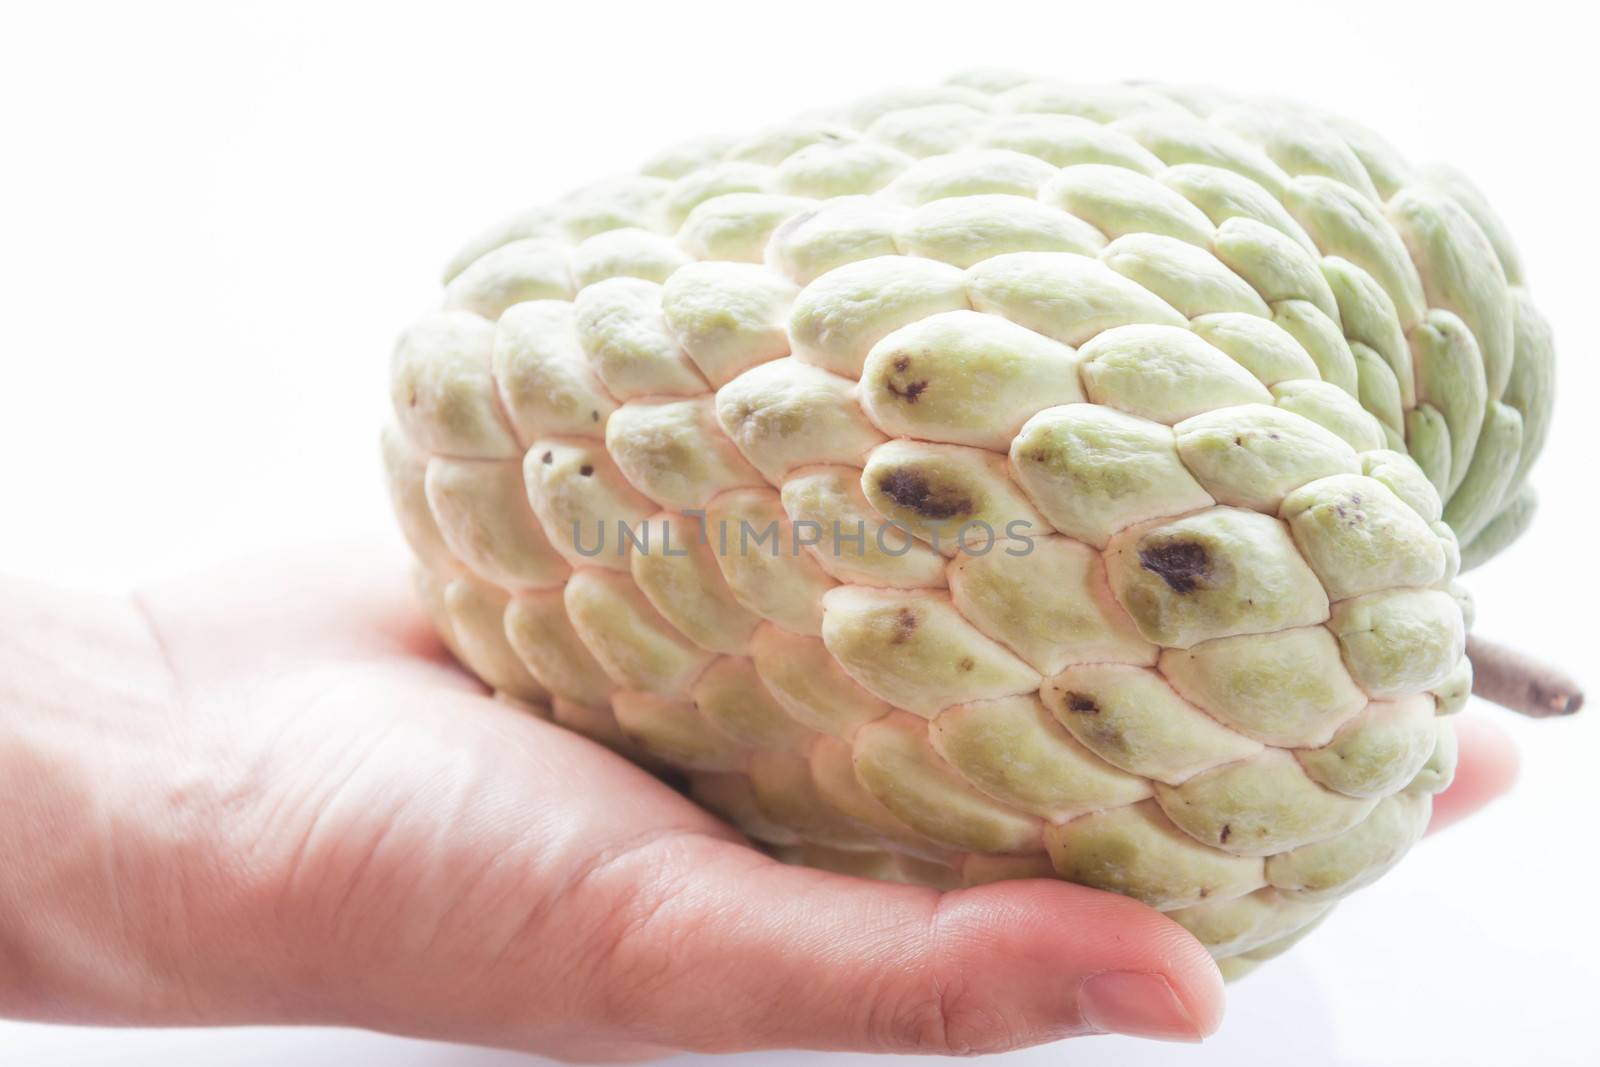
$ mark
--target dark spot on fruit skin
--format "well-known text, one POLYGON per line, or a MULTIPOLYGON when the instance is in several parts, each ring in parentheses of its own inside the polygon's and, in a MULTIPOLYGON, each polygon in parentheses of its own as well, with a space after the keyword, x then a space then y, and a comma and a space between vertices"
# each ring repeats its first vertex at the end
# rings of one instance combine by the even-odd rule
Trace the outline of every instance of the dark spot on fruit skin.
POLYGON ((1098 704, 1089 696, 1075 692, 1066 693, 1067 706, 1070 711, 1077 713, 1094 715, 1100 712, 1098 704))
POLYGON ((588 464, 584 464, 580 468, 579 472, 581 476, 586 477, 592 476, 594 472, 594 467, 588 464))
POLYGON ((917 615, 909 609, 903 607, 898 613, 895 619, 896 630, 889 640, 892 645, 897 645, 905 643, 915 631, 918 625, 917 615))
POLYGON ((599 415, 597 410, 591 410, 591 422, 599 422, 599 415))
POLYGON ((1200 899, 1205 900, 1210 894, 1211 890, 1207 887, 1201 887, 1199 894, 1200 899))
POLYGON ((964 657, 958 664, 958 669, 963 672, 969 672, 976 668, 975 661, 970 657, 964 657))
POLYGON ((541 463, 548 465, 553 463, 553 452, 547 451, 541 455, 541 463))
POLYGON ((1174 542, 1166 544, 1140 548, 1138 554, 1143 567, 1162 578, 1173 591, 1184 594, 1194 591, 1203 579, 1209 578, 1211 573, 1208 553, 1203 545, 1192 542, 1174 542))
POLYGON ((1243 446, 1243 440, 1241 436, 1236 436, 1234 439, 1234 444, 1237 446, 1243 446))
POLYGON ((921 380, 911 383, 902 389, 891 382, 887 383, 888 391, 894 396, 910 404, 915 404, 928 385, 927 381, 921 380))
MULTIPOLYGON (((926 380, 917 380, 902 388, 890 379, 885 385, 890 394, 908 403, 915 404, 920 396, 926 389, 928 384, 926 380)), ((892 365, 895 373, 903 375, 909 370, 912 361, 909 355, 902 354, 894 359, 892 365)))
POLYGON ((1337 502, 1333 505, 1335 513, 1347 526, 1355 527, 1366 523, 1368 518, 1364 511, 1360 509, 1361 499, 1360 494, 1351 494, 1347 501, 1337 502))
POLYGON ((1276 432, 1269 432, 1268 436, 1270 440, 1276 441, 1280 439, 1280 435, 1276 432))
POLYGON ((413 387, 408 390, 408 407, 415 408, 419 402, 419 397, 416 389, 413 387))
POLYGON ((881 475, 877 487, 896 504, 932 520, 944 520, 973 511, 973 501, 964 493, 947 488, 942 490, 930 483, 926 475, 914 469, 898 468, 881 475))
POLYGON ((1224 824, 1220 833, 1220 843, 1226 843, 1231 836, 1231 824, 1224 824))

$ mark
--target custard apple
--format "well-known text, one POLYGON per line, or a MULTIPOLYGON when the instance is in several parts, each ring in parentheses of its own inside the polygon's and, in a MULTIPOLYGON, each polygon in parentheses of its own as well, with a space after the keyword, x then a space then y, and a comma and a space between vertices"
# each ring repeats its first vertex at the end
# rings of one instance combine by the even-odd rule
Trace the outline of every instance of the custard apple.
POLYGON ((1306 107, 1183 86, 1074 84, 982 71, 933 88, 896 90, 739 137, 701 140, 504 222, 468 244, 447 269, 442 304, 402 333, 392 360, 393 423, 383 438, 389 484, 429 615, 456 656, 499 694, 665 774, 784 860, 946 888, 1014 877, 1057 877, 1142 899, 1190 929, 1234 975, 1294 942, 1342 896, 1379 878, 1421 835, 1455 760, 1448 715, 1472 690, 1467 598, 1454 579, 1519 535, 1535 509, 1526 477, 1545 439, 1553 390, 1552 341, 1504 228, 1471 185, 1453 171, 1417 168, 1365 128, 1306 107))

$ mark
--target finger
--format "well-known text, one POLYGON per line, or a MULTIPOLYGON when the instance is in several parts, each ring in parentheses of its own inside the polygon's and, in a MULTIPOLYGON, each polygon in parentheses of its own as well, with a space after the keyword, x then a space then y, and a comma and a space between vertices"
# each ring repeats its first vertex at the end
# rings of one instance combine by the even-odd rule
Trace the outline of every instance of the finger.
POLYGON ((612 946, 600 984, 622 998, 620 1015, 641 1026, 637 1039, 705 1051, 776 1047, 887 1052, 981 1053, 1006 1050, 1081 1034, 1111 1032, 1195 1042, 1218 1027, 1224 1002, 1220 975, 1205 949, 1177 924, 1131 899, 1050 880, 1010 881, 945 894, 781 865, 737 845, 700 839, 681 843, 679 856, 653 856, 652 868, 687 871, 667 892, 645 895, 642 914, 623 917, 627 933, 612 946))
POLYGON ((1509 790, 1516 779, 1521 762, 1513 742, 1503 729, 1484 719, 1468 717, 1456 720, 1459 753, 1456 775, 1450 787, 1435 798, 1428 832, 1433 833, 1476 812, 1509 790))

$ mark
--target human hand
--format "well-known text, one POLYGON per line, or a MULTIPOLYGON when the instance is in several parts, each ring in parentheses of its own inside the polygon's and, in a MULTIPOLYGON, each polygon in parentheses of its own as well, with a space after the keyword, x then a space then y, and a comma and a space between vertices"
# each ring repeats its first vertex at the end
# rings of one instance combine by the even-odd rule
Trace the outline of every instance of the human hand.
MULTIPOLYGON (((1215 965, 1183 928, 1133 900, 1057 881, 1015 881, 944 893, 780 865, 652 776, 582 738, 493 699, 450 662, 413 603, 399 560, 373 548, 289 554, 158 587, 133 599, 80 597, 19 587, 0 590, 0 1015, 123 1024, 324 1023, 525 1049, 561 1058, 603 1060, 774 1047, 984 1053, 1105 1030, 1195 1041, 1219 1025, 1224 997, 1215 965)), ((1435 800, 1434 827, 1467 815, 1510 786, 1516 759, 1499 730, 1464 718, 1457 782, 1435 800)))

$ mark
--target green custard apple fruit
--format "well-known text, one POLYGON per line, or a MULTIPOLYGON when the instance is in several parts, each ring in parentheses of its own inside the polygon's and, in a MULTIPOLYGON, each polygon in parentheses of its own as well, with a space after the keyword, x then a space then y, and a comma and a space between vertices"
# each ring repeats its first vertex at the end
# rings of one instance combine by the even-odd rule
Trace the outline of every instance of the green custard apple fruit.
POLYGON ((1235 974, 1300 938, 1339 898, 1381 876, 1417 841, 1454 766, 1453 713, 1471 692, 1470 602, 1455 578, 1517 537, 1535 510, 1526 477, 1545 439, 1553 391, 1552 341, 1504 228, 1471 185, 1452 171, 1417 168, 1365 128, 1302 106, 1171 85, 1075 85, 984 71, 930 89, 896 90, 738 138, 701 140, 507 221, 469 244, 447 270, 442 304, 403 332, 393 356, 386 471, 427 610, 456 656, 497 692, 656 770, 678 772, 694 797, 788 861, 948 888, 1009 877, 1058 877, 1142 899, 1186 926, 1235 974))

